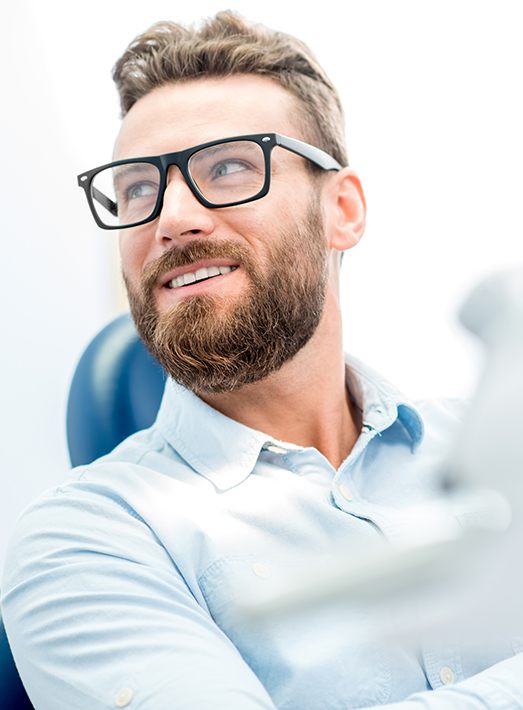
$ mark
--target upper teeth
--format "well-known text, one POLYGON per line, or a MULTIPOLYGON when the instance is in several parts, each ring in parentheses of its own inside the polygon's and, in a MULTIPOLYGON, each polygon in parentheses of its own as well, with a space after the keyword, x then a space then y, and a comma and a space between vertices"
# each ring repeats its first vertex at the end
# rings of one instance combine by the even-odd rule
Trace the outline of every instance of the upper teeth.
POLYGON ((226 266, 212 266, 208 267, 202 267, 193 272, 188 272, 173 279, 166 284, 168 288, 176 288, 202 280, 212 277, 225 274, 233 270, 238 267, 226 266))

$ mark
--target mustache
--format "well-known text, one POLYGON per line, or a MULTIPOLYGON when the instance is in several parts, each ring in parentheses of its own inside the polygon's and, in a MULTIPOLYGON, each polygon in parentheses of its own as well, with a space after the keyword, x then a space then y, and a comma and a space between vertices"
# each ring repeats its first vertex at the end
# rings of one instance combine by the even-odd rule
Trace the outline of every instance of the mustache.
POLYGON ((200 239, 196 239, 183 247, 174 246, 156 260, 147 265, 144 269, 141 285, 142 293, 145 297, 150 295, 156 284, 165 273, 179 267, 188 266, 197 261, 205 259, 222 258, 230 259, 241 264, 250 272, 251 257, 246 247, 231 240, 222 240, 214 242, 200 239))

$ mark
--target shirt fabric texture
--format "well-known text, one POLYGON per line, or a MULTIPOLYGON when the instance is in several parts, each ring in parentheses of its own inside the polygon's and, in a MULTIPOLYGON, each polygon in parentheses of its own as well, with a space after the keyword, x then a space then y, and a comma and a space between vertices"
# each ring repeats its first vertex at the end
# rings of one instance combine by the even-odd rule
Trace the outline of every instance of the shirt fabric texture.
MULTIPOLYGON (((10 642, 25 686, 37 710, 98 710, 119 707, 153 710, 204 709, 340 709, 384 706, 399 710, 466 710, 523 708, 523 644, 510 638, 493 647, 466 650, 457 643, 422 643, 418 648, 396 647, 352 633, 345 623, 326 629, 324 620, 293 624, 277 618, 252 629, 239 623, 233 609, 247 589, 260 590, 285 578, 293 565, 342 551, 349 558, 365 549, 395 543, 413 529, 407 509, 434 497, 438 483, 434 473, 445 447, 459 426, 460 408, 455 401, 408 402, 393 386, 355 358, 347 358, 347 385, 353 401, 362 410, 363 428, 352 451, 337 471, 318 450, 280 441, 226 417, 169 379, 155 424, 123 441, 113 452, 91 464, 73 469, 64 483, 42 494, 21 516, 11 540, 2 582, 2 611, 10 642)), ((459 516, 448 516, 449 531, 460 525, 459 516)))

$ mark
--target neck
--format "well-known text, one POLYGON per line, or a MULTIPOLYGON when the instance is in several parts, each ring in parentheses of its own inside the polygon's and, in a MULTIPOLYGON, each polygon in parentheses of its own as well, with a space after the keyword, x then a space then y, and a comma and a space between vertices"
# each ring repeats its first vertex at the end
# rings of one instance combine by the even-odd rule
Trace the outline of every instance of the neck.
POLYGON ((243 387, 234 392, 200 394, 201 398, 223 414, 252 428, 263 432, 275 439, 306 447, 314 447, 322 453, 336 470, 350 452, 359 434, 360 427, 359 412, 351 401, 346 387, 341 328, 341 317, 337 300, 328 296, 321 321, 314 335, 296 356, 282 366, 279 370, 263 380, 243 387))

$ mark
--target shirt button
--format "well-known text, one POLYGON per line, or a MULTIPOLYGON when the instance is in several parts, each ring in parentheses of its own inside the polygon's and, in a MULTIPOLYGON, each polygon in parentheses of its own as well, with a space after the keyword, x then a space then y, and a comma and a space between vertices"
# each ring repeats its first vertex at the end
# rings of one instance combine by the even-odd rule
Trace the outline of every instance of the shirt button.
POLYGON ((133 690, 129 687, 125 687, 120 689, 115 698, 115 703, 116 707, 121 708, 128 706, 131 702, 133 698, 134 694, 133 690))
POLYGON ((270 444, 266 447, 269 452, 277 454, 282 454, 282 455, 287 453, 287 450, 274 444, 270 444))
POLYGON ((340 492, 347 501, 351 501, 353 500, 353 496, 350 489, 349 488, 346 484, 342 483, 339 487, 340 492))
POLYGON ((262 578, 268 578, 270 575, 270 568, 266 565, 262 563, 252 563, 252 569, 255 575, 262 578))
POLYGON ((447 666, 445 666, 440 669, 439 675, 441 680, 444 685, 449 685, 454 683, 455 677, 453 672, 451 668, 447 666))

